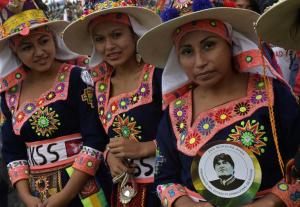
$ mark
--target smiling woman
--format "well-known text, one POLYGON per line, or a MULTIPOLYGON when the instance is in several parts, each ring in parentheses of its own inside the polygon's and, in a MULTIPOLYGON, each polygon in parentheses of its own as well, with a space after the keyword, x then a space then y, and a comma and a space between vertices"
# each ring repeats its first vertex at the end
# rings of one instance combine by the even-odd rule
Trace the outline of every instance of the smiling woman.
POLYGON ((83 59, 77 54, 72 52, 65 47, 60 35, 63 29, 67 26, 68 22, 60 21, 49 21, 38 5, 34 0, 27 0, 23 1, 10 1, 1 11, 0 15, 1 23, 0 27, 1 35, 0 43, 1 109, 3 120, 1 129, 3 141, 2 153, 6 163, 11 182, 16 188, 22 201, 28 206, 89 206, 109 206, 106 197, 110 195, 109 180, 102 179, 109 177, 100 162, 102 154, 108 141, 107 135, 98 119, 96 107, 96 100, 93 94, 93 83, 87 71, 68 63, 83 59))

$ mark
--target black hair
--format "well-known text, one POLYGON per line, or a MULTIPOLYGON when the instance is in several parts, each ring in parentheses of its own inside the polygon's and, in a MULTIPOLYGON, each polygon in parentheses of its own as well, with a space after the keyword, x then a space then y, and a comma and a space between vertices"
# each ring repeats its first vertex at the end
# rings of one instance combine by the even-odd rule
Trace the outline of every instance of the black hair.
POLYGON ((234 169, 234 163, 230 155, 223 153, 220 154, 216 156, 215 157, 213 161, 213 165, 215 169, 215 165, 221 160, 223 160, 231 164, 234 169))

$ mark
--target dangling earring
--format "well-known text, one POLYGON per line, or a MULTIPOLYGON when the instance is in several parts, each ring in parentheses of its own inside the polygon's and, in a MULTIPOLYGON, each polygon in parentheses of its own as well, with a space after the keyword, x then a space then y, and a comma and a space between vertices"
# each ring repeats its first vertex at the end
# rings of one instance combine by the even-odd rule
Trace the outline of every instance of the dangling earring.
POLYGON ((142 58, 140 54, 138 53, 136 53, 136 61, 138 64, 139 66, 141 64, 142 58))

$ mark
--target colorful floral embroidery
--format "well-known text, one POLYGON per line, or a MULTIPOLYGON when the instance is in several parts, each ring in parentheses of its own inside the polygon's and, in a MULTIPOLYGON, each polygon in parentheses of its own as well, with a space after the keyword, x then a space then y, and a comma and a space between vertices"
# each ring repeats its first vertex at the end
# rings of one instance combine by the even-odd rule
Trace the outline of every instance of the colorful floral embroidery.
POLYGON ((185 144, 186 148, 190 149, 190 150, 196 147, 200 144, 201 138, 200 134, 196 132, 192 132, 194 133, 189 133, 185 139, 185 144))
MULTIPOLYGON (((110 90, 110 80, 112 72, 112 68, 110 68, 105 64, 103 64, 98 67, 102 67, 102 70, 106 72, 101 76, 102 78, 97 77, 96 88, 96 92, 98 103, 98 108, 99 116, 101 120, 106 131, 108 130, 108 128, 112 123, 116 115, 123 113, 135 107, 152 102, 152 80, 154 69, 154 67, 150 65, 145 65, 142 72, 140 81, 140 85, 135 91, 127 93, 122 94, 115 97, 109 98, 110 90)), ((92 73, 98 71, 95 69, 93 69, 92 73)))
POLYGON ((293 207, 300 206, 300 186, 298 182, 291 184, 286 183, 283 179, 279 183, 272 188, 271 193, 274 194, 284 202, 285 206, 289 207, 293 207))
POLYGON ((39 136, 44 136, 48 137, 58 130, 58 127, 61 125, 59 119, 58 120, 59 115, 50 107, 41 107, 40 109, 33 114, 29 120, 33 130, 35 130, 36 134, 39 136))
POLYGON ((220 123, 218 124, 223 124, 228 121, 232 118, 231 111, 232 113, 232 109, 231 108, 227 108, 225 109, 221 109, 216 113, 215 118, 216 122, 220 123))
POLYGON ((265 151, 266 150, 262 147, 266 146, 266 142, 268 141, 268 138, 263 135, 267 134, 264 131, 264 126, 253 120, 251 121, 249 120, 245 123, 244 121, 240 122, 241 126, 234 126, 236 127, 230 131, 232 132, 227 139, 227 141, 237 142, 241 143, 246 147, 256 154, 259 155, 265 151))
POLYGON ((203 136, 206 136, 211 133, 211 130, 213 130, 215 126, 215 122, 212 118, 208 117, 206 117, 200 121, 197 127, 200 132, 203 136))
POLYGON ((249 112, 250 108, 250 105, 248 101, 247 102, 243 102, 236 104, 234 108, 234 112, 238 115, 244 116, 245 115, 249 112))
POLYGON ((141 126, 136 126, 137 124, 133 117, 130 118, 124 114, 123 113, 122 118, 120 115, 116 116, 112 126, 113 126, 113 131, 116 132, 119 137, 122 137, 127 138, 134 141, 138 141, 142 138, 141 137, 139 134, 141 133, 141 126))
POLYGON ((84 93, 81 96, 82 101, 88 103, 86 104, 90 105, 91 108, 94 108, 95 107, 93 102, 94 94, 94 89, 92 87, 88 87, 84 89, 84 93))
POLYGON ((21 128, 26 121, 41 107, 48 105, 58 100, 64 100, 67 98, 69 82, 70 73, 73 67, 71 65, 63 64, 59 70, 56 81, 57 81, 51 89, 43 94, 42 94, 40 98, 33 102, 25 103, 19 107, 20 109, 14 113, 16 108, 18 108, 18 103, 19 98, 20 94, 20 87, 21 86, 17 85, 12 88, 5 94, 7 103, 9 108, 13 115, 12 119, 13 121, 13 127, 15 134, 19 135, 21 128))
MULTIPOLYGON (((262 78, 258 75, 251 75, 249 79, 248 88, 246 97, 222 105, 211 109, 199 115, 192 126, 192 95, 191 90, 170 104, 169 112, 172 124, 173 130, 177 139, 177 146, 180 151, 190 156, 194 156, 203 145, 207 142, 219 131, 231 125, 232 124, 248 117, 252 114, 259 108, 264 107, 268 107, 268 100, 272 105, 274 100, 273 93, 270 93, 270 100, 267 99, 264 82, 262 78)), ((241 143, 255 153, 259 155, 264 152, 264 147, 268 139, 265 135, 264 126, 261 125, 253 120, 254 121, 241 122, 241 126, 236 126, 231 132, 227 140, 241 143)), ((270 80, 271 86, 272 88, 272 80, 270 80)))

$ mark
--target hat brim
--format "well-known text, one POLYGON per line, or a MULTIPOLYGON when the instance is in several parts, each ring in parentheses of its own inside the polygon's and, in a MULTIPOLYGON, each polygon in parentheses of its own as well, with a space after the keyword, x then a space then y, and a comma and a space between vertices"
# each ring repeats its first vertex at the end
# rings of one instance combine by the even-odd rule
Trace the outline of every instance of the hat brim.
POLYGON ((139 39, 137 49, 140 54, 145 62, 155 65, 159 67, 164 67, 167 61, 170 52, 173 46, 172 36, 174 31, 180 26, 195 20, 213 19, 218 20, 229 23, 233 28, 235 30, 243 34, 250 39, 255 42, 257 42, 257 37, 254 28, 254 23, 258 20, 259 14, 250 10, 233 8, 226 8, 214 8, 203 10, 179 17, 176 18, 155 27, 146 33, 143 37, 139 39))
POLYGON ((299 0, 288 0, 281 2, 279 2, 270 7, 268 11, 261 15, 257 22, 256 28, 258 35, 263 40, 269 43, 288 49, 300 50, 300 20, 299 16, 300 2, 299 0))
POLYGON ((152 11, 148 9, 139 7, 131 6, 126 7, 118 7, 101 10, 90 14, 84 17, 79 19, 72 23, 66 28, 64 32, 63 39, 68 48, 74 52, 85 55, 91 55, 92 53, 93 44, 92 40, 88 31, 88 25, 91 20, 98 16, 107 14, 112 13, 125 13, 132 17, 139 23, 147 29, 153 28, 155 26, 161 23, 160 17, 152 11))
MULTIPOLYGON (((58 21, 51 21, 39 24, 32 25, 29 29, 31 30, 36 29, 40 27, 47 26, 51 27, 53 30, 60 34, 61 33, 62 33, 65 28, 69 23, 69 22, 61 20, 56 20, 58 21)), ((15 36, 20 34, 20 32, 16 32, 0 40, 0 48, 2 48, 9 39, 15 36)))

